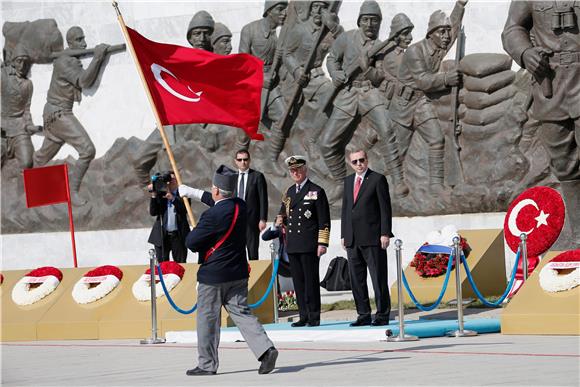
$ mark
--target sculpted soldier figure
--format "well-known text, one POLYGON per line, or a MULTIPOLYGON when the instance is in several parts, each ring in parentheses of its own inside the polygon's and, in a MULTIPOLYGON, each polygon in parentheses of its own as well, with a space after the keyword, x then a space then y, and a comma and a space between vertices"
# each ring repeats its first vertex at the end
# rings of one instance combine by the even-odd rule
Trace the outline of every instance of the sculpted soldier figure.
POLYGON ((211 36, 211 41, 214 53, 222 55, 229 55, 232 50, 232 43, 231 45, 232 34, 228 27, 222 23, 217 22, 219 23, 215 23, 213 32, 211 36))
POLYGON ((428 145, 429 177, 429 183, 432 191, 442 191, 444 178, 444 136, 434 107, 431 100, 437 97, 439 93, 459 84, 462 76, 456 68, 447 72, 439 72, 441 63, 457 37, 463 16, 467 0, 458 0, 449 18, 442 10, 437 10, 430 16, 426 38, 410 46, 404 54, 400 67, 399 76, 400 86, 396 89, 389 111, 390 120, 400 146, 400 153, 403 158, 407 151, 414 131, 418 132, 428 145))
MULTIPOLYGON (((139 182, 145 186, 150 182, 149 172, 156 162, 158 152, 164 147, 159 129, 155 129, 140 147, 135 154, 133 158, 133 165, 139 182)), ((206 11, 202 10, 194 14, 189 24, 186 37, 192 47, 212 52, 213 50, 211 37, 214 31, 215 22, 212 16, 206 11)), ((199 124, 193 124, 191 125, 177 125, 176 130, 175 137, 179 137, 179 141, 184 141, 191 140, 195 138, 202 139, 201 131, 205 129, 199 124)))
MULTIPOLYGON (((284 63, 292 79, 302 87, 302 97, 293 108, 294 113, 292 115, 293 119, 297 118, 299 109, 303 116, 299 119, 309 131, 309 142, 312 143, 317 139, 320 128, 312 127, 311 123, 315 121, 315 116, 320 109, 319 102, 321 96, 329 92, 331 83, 321 66, 335 39, 343 30, 339 23, 338 18, 334 13, 330 13, 328 9, 330 2, 326 1, 315 1, 306 4, 306 11, 307 20, 294 26, 288 33, 284 53, 284 63), (308 73, 304 70, 312 50, 315 50, 314 61, 308 73), (323 26, 327 28, 318 46, 316 41, 323 26)), ((291 124, 287 124, 284 129, 278 126, 273 128, 270 147, 268 151, 268 159, 275 163, 289 135, 291 124)))
MULTIPOLYGON (((276 33, 276 28, 284 23, 286 16, 287 1, 265 0, 263 17, 246 25, 242 28, 240 38, 239 53, 246 53, 251 54, 261 59, 264 63, 264 80, 262 94, 262 107, 266 109, 266 114, 274 126, 284 112, 285 107, 278 83, 279 79, 276 66, 280 63, 282 54, 282 49, 277 47, 279 42, 276 33)), ((273 162, 265 164, 266 172, 279 176, 285 176, 286 173, 276 160, 272 160, 273 162)), ((239 139, 240 144, 246 149, 249 144, 249 138, 244 134, 243 139, 239 139)))
MULTIPOLYGON (((358 120, 363 119, 389 144, 394 144, 395 140, 387 138, 390 136, 384 112, 384 101, 378 88, 384 78, 381 63, 369 58, 368 53, 377 42, 378 34, 382 17, 381 11, 377 2, 372 0, 363 2, 361 6, 357 23, 359 28, 345 32, 338 37, 334 43, 327 59, 327 66, 334 84, 338 87, 348 84, 339 91, 334 101, 334 108, 322 132, 320 150, 333 178, 337 182, 335 190, 330 196, 332 202, 342 198, 342 181, 346 175, 345 154, 345 148, 350 141, 358 125, 358 120), (346 70, 360 61, 362 70, 358 72, 352 79, 347 79, 346 70)), ((394 181, 394 194, 399 197, 407 195, 409 191, 402 178, 402 170, 396 146, 391 146, 392 151, 384 153, 385 164, 394 181)))
POLYGON ((552 172, 560 181, 568 215, 568 223, 571 227, 574 242, 580 245, 580 66, 580 6, 579 2, 561 1, 513 1, 511 5, 502 36, 503 47, 515 61, 533 75, 536 81, 532 87, 533 102, 531 112, 532 117, 541 122, 540 135, 550 158, 550 165, 552 172))
POLYGON ((17 45, 9 62, 3 64, 1 71, 1 108, 2 154, 1 162, 2 167, 7 159, 16 158, 21 168, 32 168, 34 149, 31 139, 31 134, 42 129, 42 127, 33 125, 30 109, 33 87, 32 81, 27 78, 31 63, 31 59, 23 45, 17 45))
MULTIPOLYGON (((54 61, 52 77, 47 96, 47 102, 44 108, 43 116, 44 122, 44 140, 42 146, 34 155, 34 164, 38 166, 44 165, 54 157, 65 143, 69 144, 80 154, 71 175, 70 186, 75 204, 80 205, 85 204, 86 200, 80 199, 78 195, 82 180, 91 162, 95 156, 95 148, 87 132, 72 112, 74 102, 80 102, 83 88, 91 87, 94 83, 104 62, 109 44, 100 44, 95 47, 93 59, 87 69, 83 69, 82 63, 78 57, 66 55, 66 50, 54 61)), ((67 31, 66 38, 70 50, 87 48, 83 30, 77 26, 73 26, 67 31)))

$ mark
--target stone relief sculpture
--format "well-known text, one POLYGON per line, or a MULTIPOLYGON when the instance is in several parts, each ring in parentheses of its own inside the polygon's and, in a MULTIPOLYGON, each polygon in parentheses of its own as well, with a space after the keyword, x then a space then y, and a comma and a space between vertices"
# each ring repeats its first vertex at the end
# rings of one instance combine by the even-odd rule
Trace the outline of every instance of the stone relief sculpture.
POLYGON ((10 62, 2 64, 1 75, 1 88, 2 96, 1 101, 2 159, 1 163, 3 167, 7 159, 15 158, 18 162, 21 169, 32 168, 34 149, 30 136, 43 128, 34 124, 30 112, 30 107, 33 90, 32 81, 27 78, 32 62, 29 54, 22 43, 12 51, 10 62))
MULTIPOLYGON (((81 183, 90 163, 95 158, 95 148, 88 134, 82 125, 74 115, 72 109, 75 102, 81 102, 82 89, 93 85, 104 62, 109 44, 98 44, 94 50, 94 57, 87 69, 83 69, 80 59, 65 50, 54 62, 52 77, 43 114, 44 124, 44 140, 42 146, 34 155, 34 166, 42 166, 51 160, 65 143, 73 146, 79 155, 72 172, 70 182, 70 186, 74 202, 78 205, 86 204, 87 200, 79 198, 79 192, 81 183)), ((70 50, 84 50, 87 46, 83 30, 78 25, 67 30, 66 39, 70 50)))
MULTIPOLYGON (((286 74, 279 72, 282 61, 283 48, 282 44, 283 40, 278 38, 276 34, 276 28, 283 25, 286 19, 286 9, 288 5, 287 1, 266 0, 264 6, 262 18, 249 23, 243 27, 240 36, 239 53, 248 53, 260 58, 264 63, 264 79, 262 97, 262 116, 272 122, 272 131, 275 133, 280 131, 277 124, 285 110, 285 106, 280 89, 280 83, 286 74)), ((286 176, 286 172, 275 159, 266 164, 264 172, 280 177, 286 176)), ((249 141, 248 137, 241 134, 239 142, 242 148, 247 148, 249 141)))
POLYGON ((559 1, 513 1, 511 5, 502 36, 503 48, 519 65, 533 74, 531 116, 540 122, 539 135, 550 158, 550 165, 552 172, 559 180, 567 210, 567 227, 577 248, 580 244, 580 150, 578 142, 580 138, 580 36, 579 32, 580 6, 579 2, 559 1))
MULTIPOLYGON (((364 119, 391 147, 391 151, 383 154, 386 167, 393 176, 402 176, 402 167, 392 133, 388 132, 387 120, 384 113, 384 100, 378 88, 384 79, 381 60, 371 54, 374 46, 380 44, 377 40, 382 16, 378 3, 374 1, 364 1, 361 6, 357 22, 358 28, 341 34, 334 43, 327 59, 327 66, 335 86, 340 88, 333 103, 333 110, 321 133, 320 150, 336 186, 329 196, 329 201, 334 202, 342 198, 342 181, 346 175, 345 148, 352 138, 360 120, 364 119), (352 72, 348 70, 354 66, 361 71, 352 72), (349 72, 354 76, 348 77, 349 72)), ((394 190, 397 196, 403 196, 409 193, 403 181, 398 181, 394 190)))
MULTIPOLYGON (((377 2, 362 1, 357 30, 344 32, 333 12, 336 2, 266 1, 262 18, 243 27, 239 50, 260 57, 266 64, 263 104, 266 108, 262 123, 267 141, 249 143, 240 129, 210 124, 180 125, 166 128, 185 183, 201 186, 210 184, 206 172, 231 161, 231 154, 241 147, 251 147, 254 167, 266 171, 273 212, 286 185, 278 160, 285 153, 308 154, 313 178, 320 180, 332 198, 340 198, 346 148, 366 147, 374 170, 383 170, 390 180, 394 215, 401 216, 503 211, 516 195, 531 185, 561 186, 572 218, 579 211, 573 195, 578 179, 578 144, 570 141, 578 131, 577 68, 578 34, 569 17, 578 7, 562 8, 563 3, 523 2, 514 7, 528 16, 510 17, 505 31, 506 50, 525 70, 511 71, 512 60, 505 54, 476 53, 465 56, 457 69, 454 61, 442 61, 451 47, 466 1, 458 1, 449 19, 439 10, 430 17, 427 38, 411 46, 413 23, 405 14, 394 15, 384 41, 380 40, 377 20, 383 17, 377 2), (448 158, 453 152, 451 84, 460 86, 461 160, 466 176, 462 185, 451 184, 448 158), (544 151, 540 138, 552 145, 555 132, 571 151, 544 151), (544 96, 542 88, 545 71, 552 71, 552 99, 544 96), (557 10, 558 23, 542 19, 536 32, 534 14, 551 15, 557 10), (562 51, 553 45, 556 38, 565 39, 570 48, 562 51), (321 66, 328 52, 327 65, 332 80, 325 76, 321 66), (556 122, 546 113, 566 111, 556 122), (292 94, 296 85, 300 86, 296 104, 292 103, 292 94), (327 30, 318 45, 315 37, 317 31, 327 30), (291 113, 285 124, 279 121, 287 111, 291 113), (537 63, 527 57, 538 50, 537 63), (310 54, 314 53, 312 64, 305 63, 310 54), (420 131, 430 127, 427 139, 420 131), (522 38, 530 48, 521 50, 522 38), (549 160, 557 180, 547 167, 549 160)), ((146 210, 139 210, 143 187, 135 183, 135 171, 125 166, 133 162, 141 183, 149 182, 150 172, 168 169, 159 132, 155 130, 145 142, 137 138, 119 138, 103 157, 91 162, 83 183, 83 195, 100 208, 82 207, 84 216, 77 217, 78 227, 88 229, 143 227, 150 223, 146 210)), ((30 23, 5 23, 4 70, 8 70, 20 36, 33 36, 25 47, 32 63, 50 63, 59 59, 63 41, 54 21, 42 20, 30 23)), ((38 232, 58 211, 57 207, 25 211, 16 190, 20 163, 9 159, 2 167, 2 227, 5 232, 38 232)), ((231 54, 231 31, 203 10, 193 15, 186 35, 189 45, 224 55, 231 54)), ((3 104, 12 102, 2 73, 2 113, 10 111, 3 104)), ((335 202, 332 211, 336 217, 340 204, 335 202)), ((473 47, 468 33, 468 48, 473 47)))
POLYGON ((461 75, 458 69, 453 69, 446 72, 440 72, 441 63, 457 37, 467 1, 457 1, 454 9, 449 18, 442 10, 437 10, 430 16, 426 38, 410 46, 406 51, 403 57, 399 73, 400 87, 395 91, 395 95, 389 109, 390 122, 395 129, 400 151, 403 159, 407 153, 413 133, 417 132, 429 145, 428 153, 429 167, 429 184, 433 192, 442 193, 444 180, 444 149, 445 139, 434 107, 431 101, 438 98, 437 94, 447 91, 461 82, 461 75))

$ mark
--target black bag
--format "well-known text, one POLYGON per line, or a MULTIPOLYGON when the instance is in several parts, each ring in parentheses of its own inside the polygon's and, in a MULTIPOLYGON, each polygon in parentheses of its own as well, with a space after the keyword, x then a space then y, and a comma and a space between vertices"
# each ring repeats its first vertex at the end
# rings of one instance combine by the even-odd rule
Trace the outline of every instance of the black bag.
POLYGON ((351 286, 349 273, 348 262, 346 258, 340 256, 334 258, 331 260, 326 274, 324 278, 319 285, 329 291, 339 291, 352 290, 351 286))

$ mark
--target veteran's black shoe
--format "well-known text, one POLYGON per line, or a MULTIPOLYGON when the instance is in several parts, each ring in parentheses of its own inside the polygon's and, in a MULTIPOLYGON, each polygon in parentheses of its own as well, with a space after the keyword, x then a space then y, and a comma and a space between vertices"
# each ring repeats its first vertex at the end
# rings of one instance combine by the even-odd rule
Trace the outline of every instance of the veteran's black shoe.
POLYGON ((306 326, 307 322, 307 320, 303 320, 301 319, 291 324, 291 327, 302 327, 306 326))
POLYGON ((186 375, 191 376, 197 376, 212 375, 216 375, 216 373, 215 371, 211 371, 203 370, 198 367, 186 371, 186 375))
POLYGON ((372 321, 370 325, 373 326, 382 326, 389 325, 389 320, 383 319, 376 319, 372 321))
POLYGON ((260 358, 261 364, 258 371, 259 374, 267 374, 271 372, 275 368, 275 364, 278 356, 278 351, 274 347, 270 347, 260 358))
POLYGON ((307 326, 311 327, 315 327, 320 325, 320 320, 312 320, 307 323, 307 326))
POLYGON ((350 324, 351 327, 366 326, 371 325, 371 319, 369 318, 360 318, 355 321, 351 323, 350 324))

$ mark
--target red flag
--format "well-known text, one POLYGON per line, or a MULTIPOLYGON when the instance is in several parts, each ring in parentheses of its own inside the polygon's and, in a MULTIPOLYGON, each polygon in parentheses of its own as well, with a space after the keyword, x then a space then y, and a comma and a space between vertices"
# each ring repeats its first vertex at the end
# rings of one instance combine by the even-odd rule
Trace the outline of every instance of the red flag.
POLYGON ((148 40, 132 29, 127 28, 128 33, 163 125, 198 123, 212 123, 229 125, 243 129, 251 138, 263 140, 263 136, 257 133, 260 119, 260 104, 263 79, 263 64, 261 60, 249 54, 239 54, 224 56, 202 50, 167 44, 163 44, 148 40))
POLYGON ((67 168, 66 164, 28 169, 24 169, 23 174, 27 208, 42 206, 66 202, 70 201, 69 200, 68 179, 67 168))

